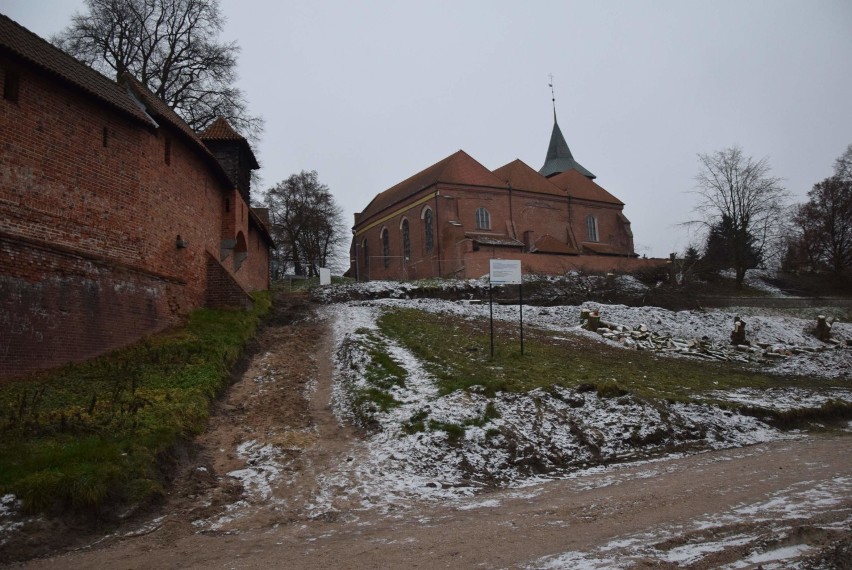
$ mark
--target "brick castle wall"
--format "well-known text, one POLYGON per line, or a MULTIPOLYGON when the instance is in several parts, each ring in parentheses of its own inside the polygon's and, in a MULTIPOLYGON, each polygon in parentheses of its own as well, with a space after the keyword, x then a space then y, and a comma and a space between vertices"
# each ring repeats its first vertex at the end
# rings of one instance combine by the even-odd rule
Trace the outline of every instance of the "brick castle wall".
MULTIPOLYGON (((249 225, 246 203, 181 134, 164 123, 157 129, 124 117, 92 97, 47 75, 12 62, 21 69, 18 101, 0 100, 0 379, 100 354, 182 321, 191 310, 205 304, 208 291, 208 255, 219 257, 224 231, 249 236, 240 267, 223 263, 223 273, 246 292, 268 288, 268 252, 257 234, 252 251, 248 246, 257 230, 249 225), (224 222, 225 196, 234 219, 224 222)), ((0 54, 0 69, 9 62, 0 54)))

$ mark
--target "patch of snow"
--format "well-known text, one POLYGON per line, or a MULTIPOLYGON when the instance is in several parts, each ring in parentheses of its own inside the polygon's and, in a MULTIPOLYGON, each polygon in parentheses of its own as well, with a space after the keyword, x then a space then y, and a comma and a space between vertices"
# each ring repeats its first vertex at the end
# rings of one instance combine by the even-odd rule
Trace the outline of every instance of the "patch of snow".
POLYGON ((741 389, 721 391, 711 391, 706 396, 712 399, 777 411, 786 411, 798 409, 818 408, 830 401, 835 400, 852 403, 852 391, 839 389, 828 389, 820 391, 802 388, 771 388, 763 390, 752 388, 741 388, 741 389))
MULTIPOLYGON (((403 307, 453 314, 463 318, 488 318, 488 306, 428 299, 382 299, 326 305, 323 309, 332 326, 336 345, 333 408, 339 417, 357 422, 352 409, 353 392, 368 386, 365 374, 370 358, 364 347, 378 338, 389 355, 407 372, 404 386, 391 389, 399 405, 387 411, 372 410, 373 432, 353 451, 355 459, 322 476, 321 488, 310 507, 318 513, 328 511, 341 498, 363 507, 397 511, 409 500, 448 500, 472 497, 482 488, 497 485, 517 487, 538 483, 548 477, 567 477, 597 464, 640 459, 657 448, 669 451, 687 443, 715 449, 744 446, 797 435, 782 433, 755 418, 706 404, 649 402, 630 396, 608 398, 558 387, 521 393, 498 393, 493 399, 472 390, 439 395, 436 380, 408 349, 381 335, 375 321, 385 309, 403 307), (432 429, 405 431, 404 426, 418 418, 432 429), (461 436, 445 432, 440 425, 466 425, 461 436), (497 412, 497 417, 485 420, 485 409, 490 404, 497 412)), ((593 304, 581 306, 599 309, 612 320, 640 324, 683 336, 689 331, 721 340, 727 336, 735 315, 593 304)), ((819 406, 832 397, 852 401, 849 390, 814 391, 794 388, 764 392, 756 390, 714 391, 711 399, 782 409, 819 406)), ((524 307, 525 321, 564 334, 593 334, 579 328, 580 307, 524 307)), ((779 342, 819 344, 804 333, 804 322, 779 318, 749 318, 755 336, 779 342)), ((495 318, 515 321, 518 316, 518 307, 494 306, 495 318)))
POLYGON ((8 541, 8 536, 21 530, 24 525, 24 521, 18 518, 23 503, 13 494, 7 494, 0 497, 0 547, 8 541))
POLYGON ((724 540, 693 543, 673 548, 659 557, 664 561, 681 565, 685 565, 692 564, 701 560, 708 554, 723 551, 732 547, 747 545, 755 541, 754 537, 739 535, 740 536, 729 537, 724 540))
MULTIPOLYGON (((636 564, 649 565, 706 566, 709 557, 721 552, 729 551, 739 559, 722 567, 728 569, 753 568, 760 563, 764 569, 799 567, 789 565, 811 552, 813 547, 801 544, 778 546, 785 542, 801 524, 801 520, 816 518, 827 514, 848 511, 846 504, 852 488, 852 478, 837 477, 830 481, 816 485, 812 482, 799 482, 773 493, 766 500, 740 505, 719 514, 686 522, 664 523, 637 533, 617 537, 606 544, 581 554, 573 551, 536 560, 527 568, 599 568, 616 567, 616 561, 624 567, 632 567, 636 564), (733 530, 760 521, 755 534, 729 533, 733 530), (673 537, 686 537, 686 543, 667 549, 662 546, 673 537)), ((838 524, 831 527, 843 531, 848 530, 848 524, 838 524)))

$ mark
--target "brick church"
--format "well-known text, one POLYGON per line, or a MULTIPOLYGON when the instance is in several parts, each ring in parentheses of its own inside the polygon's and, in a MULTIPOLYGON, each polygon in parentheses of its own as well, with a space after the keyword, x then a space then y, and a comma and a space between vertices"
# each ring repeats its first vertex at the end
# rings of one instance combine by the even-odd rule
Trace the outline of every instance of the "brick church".
POLYGON ((630 223, 623 213, 624 204, 594 181, 595 176, 575 160, 558 125, 554 110, 554 125, 544 165, 537 171, 518 159, 492 171, 461 150, 377 195, 362 212, 356 213, 348 274, 360 280, 393 279, 403 280, 436 277, 477 278, 489 273, 489 260, 493 258, 521 260, 523 273, 559 275, 571 270, 595 271, 633 271, 650 262, 635 255, 630 223))
POLYGON ((118 83, 101 75, 0 14, 0 318, 0 380, 73 361, 82 360, 134 342, 151 333, 181 323, 191 310, 204 306, 249 306, 251 292, 268 289, 271 239, 262 211, 250 208, 250 172, 259 167, 249 143, 221 118, 198 134, 134 78, 125 75, 118 83))

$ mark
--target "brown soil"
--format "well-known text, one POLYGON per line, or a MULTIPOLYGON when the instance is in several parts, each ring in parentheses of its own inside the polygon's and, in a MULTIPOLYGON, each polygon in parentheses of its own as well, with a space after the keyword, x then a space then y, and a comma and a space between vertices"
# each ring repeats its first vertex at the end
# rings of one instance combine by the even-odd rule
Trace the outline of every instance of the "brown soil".
MULTIPOLYGON (((661 562, 658 555, 687 545, 712 543, 743 535, 755 538, 766 550, 799 544, 811 547, 805 556, 827 568, 850 568, 852 499, 848 494, 838 502, 783 521, 757 508, 753 514, 734 511, 743 505, 760 504, 784 494, 794 506, 808 501, 790 490, 848 481, 852 468, 852 436, 845 434, 809 436, 756 446, 618 467, 572 479, 551 481, 523 489, 493 491, 461 502, 412 504, 384 513, 338 502, 333 511, 319 516, 307 506, 314 496, 318 476, 340 462, 352 461, 359 434, 337 422, 329 406, 331 383, 331 341, 328 328, 305 298, 293 294, 279 300, 276 311, 258 337, 258 346, 243 376, 219 403, 207 431, 197 440, 198 454, 187 460, 165 504, 157 512, 138 516, 107 537, 89 538, 86 547, 24 564, 29 568, 401 568, 538 567, 540 558, 572 551, 628 557, 633 567, 676 567, 672 562, 661 562), (280 451, 279 472, 269 479, 268 493, 249 493, 232 473, 249 466, 237 449, 251 441, 256 449, 268 444, 280 451), (634 539, 647 546, 637 551, 634 539)), ((708 569, 744 559, 750 550, 736 542, 690 566, 708 569)))

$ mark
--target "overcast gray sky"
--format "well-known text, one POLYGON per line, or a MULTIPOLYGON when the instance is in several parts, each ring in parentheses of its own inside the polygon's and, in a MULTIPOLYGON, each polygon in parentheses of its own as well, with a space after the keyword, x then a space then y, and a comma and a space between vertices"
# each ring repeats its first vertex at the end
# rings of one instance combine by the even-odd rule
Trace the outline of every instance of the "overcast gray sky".
MULTIPOLYGON (((632 222, 637 253, 658 257, 686 248, 691 238, 679 224, 692 218, 694 178, 699 169, 696 155, 738 145, 755 158, 768 157, 773 172, 800 203, 813 184, 832 174, 833 162, 852 141, 852 2, 845 0, 701 0, 518 2, 514 1, 335 1, 221 0, 221 8, 228 21, 222 39, 240 43, 239 75, 253 114, 263 115, 267 126, 258 150, 264 189, 300 170, 316 170, 344 210, 347 223, 378 193, 462 148, 492 171, 518 157, 537 170, 543 163, 553 122, 548 74, 553 74, 559 123, 576 160, 597 175, 597 182, 626 203, 624 212, 632 222)), ((0 11, 44 38, 61 30, 83 3, 78 0, 0 0, 0 11)))

